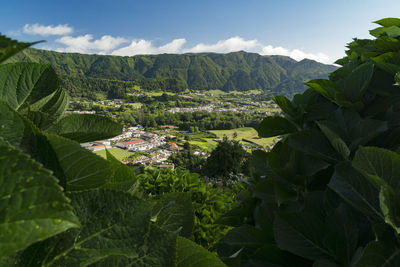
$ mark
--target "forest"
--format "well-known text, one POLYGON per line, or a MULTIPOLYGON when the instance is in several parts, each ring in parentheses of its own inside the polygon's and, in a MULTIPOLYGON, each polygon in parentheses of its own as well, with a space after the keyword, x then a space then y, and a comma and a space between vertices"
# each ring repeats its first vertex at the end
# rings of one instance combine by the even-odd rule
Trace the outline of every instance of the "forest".
POLYGON ((256 89, 263 90, 270 90, 275 94, 285 95, 291 97, 297 93, 303 92, 306 88, 303 83, 310 79, 326 78, 329 73, 337 68, 332 65, 326 65, 307 59, 298 62, 288 57, 282 56, 261 56, 255 53, 237 52, 226 54, 207 53, 193 54, 174 54, 146 55, 127 57, 92 55, 87 55, 72 53, 60 53, 51 51, 32 49, 26 49, 10 60, 15 61, 35 62, 43 64, 50 64, 54 68, 67 92, 73 97, 86 97, 95 99, 95 92, 103 92, 107 97, 118 98, 126 94, 131 87, 138 85, 144 90, 155 89, 165 91, 178 92, 187 89, 205 90, 218 89, 225 91, 244 91, 256 89))
MULTIPOLYGON (((226 167, 225 172, 208 174, 229 179, 231 173, 241 172, 222 157, 220 152, 232 149, 235 160, 248 164, 248 178, 220 185, 187 170, 140 170, 123 164, 106 151, 105 159, 81 147, 80 143, 110 138, 122 133, 122 125, 105 116, 67 113, 70 97, 63 85, 63 74, 48 64, 18 61, 31 53, 42 53, 38 50, 23 50, 35 44, 19 42, 0 34, 0 266, 283 266, 346 266, 353 267, 376 266, 400 266, 400 20, 396 18, 386 18, 375 22, 379 26, 371 31, 372 39, 355 39, 348 44, 345 57, 336 61, 338 65, 326 78, 313 78, 305 83, 306 90, 289 98, 285 96, 270 97, 280 107, 282 115, 266 115, 256 127, 259 137, 282 137, 272 150, 253 150, 251 156, 239 149, 236 142, 221 142, 205 164, 213 171, 217 162, 226 167)), ((170 55, 123 58, 125 64, 141 62, 142 71, 161 75, 164 69, 152 68, 153 61, 168 59, 170 55)), ((93 77, 110 79, 114 57, 71 55, 71 60, 102 60, 109 67, 110 75, 93 72, 93 77)), ((198 60, 218 60, 220 55, 200 54, 198 60)), ((182 67, 194 54, 178 56, 182 67)), ((114 76, 121 80, 131 74, 117 71, 114 76)), ((234 56, 256 58, 255 55, 239 52, 234 56)), ((286 61, 281 57, 267 57, 263 60, 286 61)), ((239 80, 248 75, 244 64, 239 80)), ((43 51, 55 58, 64 55, 43 51)), ((213 72, 224 77, 217 67, 213 72)))

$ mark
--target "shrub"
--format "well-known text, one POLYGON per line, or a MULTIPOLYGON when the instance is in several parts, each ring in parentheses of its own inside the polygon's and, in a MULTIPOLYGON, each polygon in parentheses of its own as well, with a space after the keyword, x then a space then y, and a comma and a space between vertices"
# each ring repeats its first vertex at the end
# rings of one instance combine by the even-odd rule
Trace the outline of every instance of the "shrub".
POLYGON ((233 210, 224 218, 225 223, 235 227, 222 239, 218 252, 229 264, 241 266, 390 266, 400 266, 399 220, 400 184, 400 19, 388 18, 376 22, 381 26, 369 32, 377 39, 369 40, 354 39, 348 46, 347 56, 337 61, 342 67, 332 73, 328 80, 313 80, 306 83, 310 88, 302 94, 294 95, 292 102, 283 96, 272 97, 284 113, 285 117, 266 117, 257 128, 260 137, 283 135, 283 139, 277 143, 271 152, 256 151, 253 156, 253 162, 256 166, 256 176, 252 179, 247 198, 241 202, 241 207, 233 210))
POLYGON ((220 188, 214 188, 212 184, 208 183, 201 179, 197 173, 191 173, 188 171, 180 169, 173 170, 167 169, 150 171, 148 169, 144 174, 139 175, 140 185, 143 191, 150 196, 158 196, 169 193, 178 192, 185 192, 190 194, 194 212, 194 226, 193 233, 194 241, 199 244, 208 249, 215 250, 215 245, 230 228, 223 225, 216 224, 218 218, 223 214, 229 211, 233 206, 236 201, 236 197, 243 187, 243 184, 237 184, 234 190, 224 190, 220 188))

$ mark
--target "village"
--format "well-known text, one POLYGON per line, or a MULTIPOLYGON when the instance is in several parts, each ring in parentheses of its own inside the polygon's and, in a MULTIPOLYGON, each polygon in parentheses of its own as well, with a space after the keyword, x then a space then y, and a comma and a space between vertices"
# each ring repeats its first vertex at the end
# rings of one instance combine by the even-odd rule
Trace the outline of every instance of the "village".
MULTIPOLYGON (((150 132, 144 131, 142 127, 139 125, 134 127, 130 127, 124 130, 122 134, 109 139, 85 143, 82 143, 81 146, 91 151, 96 152, 104 151, 107 149, 111 150, 113 149, 118 151, 123 150, 131 152, 129 157, 120 159, 121 163, 133 165, 137 164, 146 165, 151 165, 160 168, 169 168, 174 169, 175 167, 173 163, 166 163, 171 155, 184 150, 184 148, 171 141, 169 141, 167 136, 150 132)), ((199 155, 204 157, 208 157, 209 153, 202 151, 194 151, 195 155, 199 155)), ((175 127, 171 125, 166 125, 164 128, 175 127)))

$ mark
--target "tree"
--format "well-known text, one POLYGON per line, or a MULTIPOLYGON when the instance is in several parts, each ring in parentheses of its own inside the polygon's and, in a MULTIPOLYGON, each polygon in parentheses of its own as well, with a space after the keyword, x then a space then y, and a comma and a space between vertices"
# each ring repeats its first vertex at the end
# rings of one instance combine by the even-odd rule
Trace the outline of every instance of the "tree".
POLYGON ((225 183, 230 174, 238 174, 242 172, 242 167, 246 158, 247 153, 239 142, 235 140, 230 140, 225 136, 223 139, 211 153, 210 157, 208 158, 203 170, 205 174, 211 177, 217 177, 221 178, 225 183))

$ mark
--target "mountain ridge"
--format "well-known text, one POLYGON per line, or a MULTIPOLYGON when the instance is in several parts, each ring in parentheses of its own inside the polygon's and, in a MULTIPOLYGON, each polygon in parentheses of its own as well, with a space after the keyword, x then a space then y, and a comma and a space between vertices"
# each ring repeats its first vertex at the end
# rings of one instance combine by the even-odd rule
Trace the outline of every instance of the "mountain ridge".
POLYGON ((89 97, 95 92, 104 92, 110 97, 119 97, 124 95, 131 86, 138 85, 144 90, 157 89, 168 91, 182 91, 186 89, 206 90, 217 89, 228 91, 237 91, 258 90, 269 91, 273 94, 291 96, 296 93, 301 93, 306 87, 302 84, 310 79, 321 78, 326 78, 336 67, 332 65, 327 65, 308 59, 297 61, 289 57, 276 55, 266 56, 242 51, 223 54, 219 53, 197 53, 175 54, 142 55, 130 56, 100 55, 92 55, 76 53, 66 53, 35 49, 27 49, 14 57, 11 61, 24 61, 51 64, 59 76, 63 85, 73 97, 89 97))

